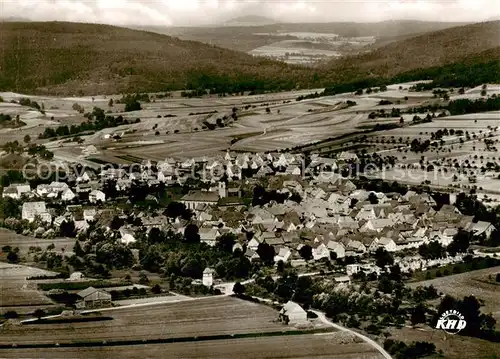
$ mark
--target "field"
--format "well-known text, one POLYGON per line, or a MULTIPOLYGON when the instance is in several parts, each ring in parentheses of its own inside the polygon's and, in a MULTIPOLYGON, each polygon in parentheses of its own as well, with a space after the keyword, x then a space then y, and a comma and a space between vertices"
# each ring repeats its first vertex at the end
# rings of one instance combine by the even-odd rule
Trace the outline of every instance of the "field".
POLYGON ((484 305, 481 310, 484 312, 493 314, 497 321, 497 328, 500 324, 500 303, 498 299, 500 291, 500 284, 495 282, 495 275, 500 272, 500 267, 494 267, 492 268, 478 270, 470 272, 452 275, 425 281, 416 282, 408 284, 410 287, 425 286, 433 285, 438 291, 452 296, 456 298, 461 298, 465 296, 472 295, 476 296, 482 301, 484 305), (492 279, 489 278, 490 274, 492 279))
POLYGON ((461 359, 465 358, 486 359, 492 359, 500 357, 500 344, 475 338, 465 337, 458 335, 450 335, 445 333, 441 330, 432 329, 427 327, 414 329, 412 328, 404 327, 400 329, 391 330, 391 337, 389 338, 407 342, 420 341, 430 342, 435 344, 437 350, 442 350, 445 354, 444 358, 449 359, 461 359))
POLYGON ((26 280, 26 277, 44 275, 56 275, 57 273, 22 265, 14 265, 0 262, 0 312, 4 312, 12 309, 20 312, 24 312, 31 309, 35 306, 52 306, 52 301, 36 289, 36 283, 32 283, 26 280))
POLYGON ((223 359, 227 358, 250 359, 260 358, 303 359, 313 358, 328 359, 378 359, 382 356, 365 343, 344 343, 342 339, 342 333, 334 333, 326 335, 305 335, 251 338, 193 342, 188 345, 184 343, 139 345, 133 346, 100 347, 84 348, 66 348, 22 349, 2 350, 1 356, 5 358, 34 357, 41 358, 87 358, 91 357, 100 358, 136 358, 140 357, 149 358, 186 358, 223 359))
POLYGON ((73 238, 63 238, 45 239, 23 236, 12 231, 0 227, 0 248, 8 245, 14 248, 19 248, 19 254, 23 257, 27 256, 30 251, 30 247, 39 247, 44 251, 49 245, 54 244, 54 248, 53 251, 61 254, 64 253, 71 253, 76 240, 73 238))
POLYGON ((0 341, 4 343, 14 342, 19 343, 42 343, 67 342, 91 340, 122 340, 168 338, 174 338, 223 334, 254 333, 292 330, 294 328, 275 321, 277 317, 277 312, 269 307, 229 297, 210 297, 197 300, 148 306, 127 308, 102 312, 113 317, 113 320, 104 322, 93 322, 74 324, 32 324, 11 330, 2 334, 0 341))

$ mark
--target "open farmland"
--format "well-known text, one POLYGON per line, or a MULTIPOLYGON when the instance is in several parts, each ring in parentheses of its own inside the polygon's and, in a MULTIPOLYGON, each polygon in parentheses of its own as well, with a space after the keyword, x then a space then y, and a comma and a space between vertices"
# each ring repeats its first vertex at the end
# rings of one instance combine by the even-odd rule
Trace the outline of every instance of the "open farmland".
POLYGON ((456 298, 461 298, 464 296, 472 295, 476 296, 482 300, 484 305, 481 310, 487 313, 491 313, 496 318, 498 327, 500 320, 500 303, 498 299, 500 291, 500 284, 495 282, 495 275, 500 272, 500 267, 492 267, 494 268, 483 269, 465 273, 461 273, 425 281, 410 283, 409 286, 414 288, 418 286, 428 286, 432 285, 440 292, 451 295, 456 298))
POLYGON ((35 282, 27 281, 26 278, 31 276, 50 275, 56 275, 57 273, 52 272, 32 267, 21 265, 17 265, 0 262, 0 311, 4 312, 8 310, 30 309, 34 306, 50 306, 53 304, 50 299, 37 290, 35 282))
POLYGON ((187 345, 183 343, 155 344, 128 346, 71 348, 18 349, 2 350, 2 357, 7 358, 32 357, 43 358, 86 358, 90 357, 101 358, 136 358, 140 357, 149 358, 186 358, 223 359, 227 358, 250 359, 260 358, 303 359, 309 358, 332 359, 378 359, 383 357, 366 343, 360 343, 352 339, 346 339, 344 333, 338 332, 326 335, 307 335, 281 336, 192 342, 187 345))
POLYGON ((14 328, 2 334, 0 343, 45 343, 82 341, 89 340, 123 340, 190 337, 226 334, 259 333, 291 330, 295 328, 276 322, 277 312, 269 307, 229 297, 206 297, 195 301, 159 304, 151 306, 135 307, 107 311, 105 314, 113 317, 113 320, 102 322, 91 322, 75 324, 33 324, 25 325, 20 328, 14 328))
POLYGON ((393 339, 408 342, 418 341, 431 342, 436 345, 436 350, 442 350, 445 354, 444 358, 449 359, 462 359, 466 358, 489 359, 500 357, 500 346, 496 343, 476 338, 447 334, 441 330, 433 329, 428 327, 422 328, 414 328, 404 327, 399 329, 390 330, 391 334, 390 338, 393 339))
POLYGON ((11 246, 12 248, 19 247, 19 254, 23 257, 28 255, 32 247, 39 247, 44 251, 49 245, 54 244, 53 252, 62 254, 63 253, 70 253, 73 249, 76 239, 72 238, 61 238, 43 239, 24 236, 3 228, 0 228, 0 248, 4 246, 11 246))
MULTIPOLYGON (((293 148, 297 146, 307 146, 307 150, 326 153, 338 150, 351 139, 324 141, 358 131, 372 130, 375 125, 399 124, 399 117, 369 119, 369 114, 380 109, 389 112, 393 108, 404 110, 408 108, 440 101, 430 91, 414 92, 409 90, 412 83, 390 85, 387 91, 358 95, 347 93, 296 101, 297 97, 321 92, 323 89, 295 91, 271 94, 220 97, 212 95, 196 98, 181 97, 178 92, 167 98, 153 98, 152 102, 142 103, 142 111, 123 112, 124 104, 117 104, 118 96, 74 97, 65 98, 34 96, 28 96, 51 109, 55 119, 27 107, 15 107, 22 111, 28 111, 35 121, 53 121, 36 127, 27 125, 16 130, 12 136, 7 128, 0 131, 0 141, 6 142, 15 138, 21 141, 25 134, 29 134, 35 143, 42 143, 53 152, 56 160, 82 163, 92 166, 91 159, 105 163, 129 164, 143 159, 160 160, 170 157, 184 158, 208 156, 228 150, 258 152, 293 148), (86 120, 83 115, 72 108, 76 102, 88 112, 95 106, 102 108, 110 115, 124 117, 130 124, 103 129, 94 133, 80 135, 82 143, 65 140, 36 140, 37 136, 47 126, 73 125, 86 120), (231 115, 233 107, 237 108, 237 121, 232 121, 231 115), (98 149, 94 154, 86 152, 90 145, 98 149), (217 122, 223 117, 227 118, 223 126, 216 126, 217 122), (379 105, 380 100, 389 100, 391 104, 379 105), (116 104, 109 108, 108 101, 113 98, 116 104), (347 107, 347 101, 354 101, 355 105, 347 107), (216 128, 207 129, 207 123, 216 128), (117 135, 119 140, 112 139, 117 135)), ((410 154, 397 150, 398 144, 390 144, 392 137, 405 139, 402 144, 415 138, 428 139, 431 132, 444 128, 454 128, 473 133, 486 132, 488 127, 498 125, 498 112, 481 114, 436 118, 432 122, 369 133, 367 144, 371 145, 370 151, 385 151, 402 159, 410 154)), ((7 100, 18 99, 25 96, 12 93, 0 93, 7 100)), ((410 123, 412 116, 404 114, 405 123, 410 123)), ((26 115, 21 115, 21 119, 30 121, 26 115)), ((496 85, 488 85, 492 92, 496 85)), ((473 92, 464 96, 475 96, 473 92)))

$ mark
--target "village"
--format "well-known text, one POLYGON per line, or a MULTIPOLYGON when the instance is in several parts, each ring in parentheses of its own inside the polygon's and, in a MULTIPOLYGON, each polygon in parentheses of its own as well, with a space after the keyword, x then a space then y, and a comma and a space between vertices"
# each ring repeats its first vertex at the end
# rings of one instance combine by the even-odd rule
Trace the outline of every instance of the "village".
POLYGON ((29 184, 12 184, 4 189, 2 197, 23 202, 19 218, 8 218, 3 226, 20 229, 21 234, 50 239, 60 235, 63 228, 70 228, 76 238, 89 238, 89 231, 98 227, 119 243, 134 248, 137 241, 153 229, 185 235, 188 226, 195 226, 199 241, 213 248, 222 236, 234 235, 233 251, 243 251, 244 255, 251 263, 269 260, 269 251, 262 250, 263 246, 270 247, 272 262, 276 265, 280 262, 300 269, 308 264, 350 259, 337 277, 337 281, 347 281, 358 272, 379 274, 386 270, 375 265, 375 254, 380 248, 395 255, 395 260, 404 274, 462 261, 464 253, 458 253, 454 256, 423 257, 417 253, 420 247, 435 242, 444 248, 450 245, 461 230, 472 234, 472 240, 487 239, 498 233, 493 223, 473 220, 475 216, 462 214, 456 206, 457 194, 447 194, 447 202, 436 211, 437 202, 429 193, 412 191, 385 193, 358 188, 351 180, 336 173, 339 165, 356 157, 353 153, 343 152, 335 160, 313 155, 304 168, 304 155, 232 153, 228 152, 218 158, 182 161, 170 159, 154 164, 149 161, 135 167, 133 173, 122 169, 106 169, 99 173, 93 170, 84 170, 78 175, 68 176, 68 180, 39 185, 32 189, 29 184), (190 214, 170 218, 158 205, 159 198, 155 197, 160 185, 164 190, 183 184, 185 194, 180 193, 167 209, 177 204, 190 214), (129 198, 135 189, 140 189, 143 200, 154 205, 126 214, 118 201, 131 203, 129 198), (126 219, 133 215, 137 220, 132 224, 126 219), (121 218, 122 225, 117 229, 115 223, 121 218))

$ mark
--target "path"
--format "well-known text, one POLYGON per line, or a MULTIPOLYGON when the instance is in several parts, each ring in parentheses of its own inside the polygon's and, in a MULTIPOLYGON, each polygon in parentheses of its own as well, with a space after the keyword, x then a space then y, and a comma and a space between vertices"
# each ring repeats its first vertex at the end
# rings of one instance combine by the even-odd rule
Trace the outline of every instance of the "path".
POLYGON ((319 311, 313 310, 309 310, 314 313, 315 313, 322 322, 338 330, 347 332, 352 334, 356 336, 364 341, 376 349, 381 353, 384 358, 388 359, 392 359, 389 353, 387 353, 383 347, 373 340, 353 330, 344 327, 334 323, 330 321, 326 318, 325 314, 319 311))

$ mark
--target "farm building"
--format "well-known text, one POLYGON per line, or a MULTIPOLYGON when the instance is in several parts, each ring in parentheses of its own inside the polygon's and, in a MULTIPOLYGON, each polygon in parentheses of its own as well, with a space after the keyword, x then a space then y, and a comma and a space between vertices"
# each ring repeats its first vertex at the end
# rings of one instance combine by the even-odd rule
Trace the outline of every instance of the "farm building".
POLYGON ((70 276, 70 277, 65 280, 70 281, 78 281, 83 279, 84 277, 84 275, 80 272, 73 272, 70 276))
POLYGON ((292 301, 288 301, 283 307, 279 313, 279 320, 287 324, 291 324, 292 325, 307 322, 307 312, 298 304, 292 301))
POLYGON ((216 205, 219 200, 219 194, 215 192, 194 191, 190 191, 190 192, 182 197, 180 201, 182 203, 189 209, 196 209, 197 206, 201 204, 216 205))
POLYGON ((95 308, 107 306, 111 305, 111 294, 104 291, 99 290, 92 287, 88 287, 88 288, 77 293, 77 295, 80 299, 75 304, 77 309, 82 309, 95 308))

